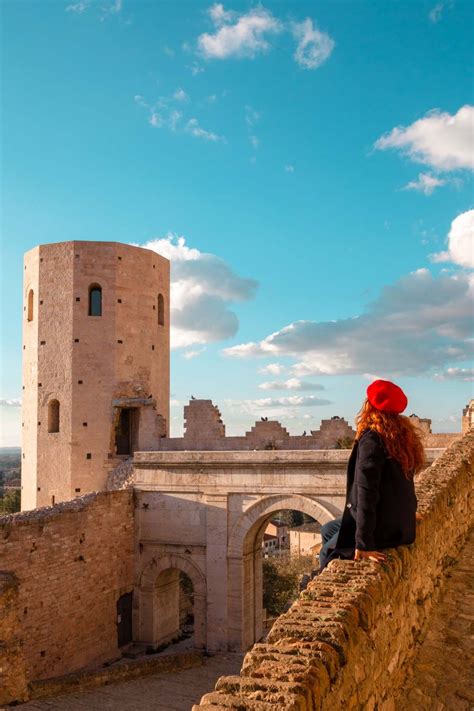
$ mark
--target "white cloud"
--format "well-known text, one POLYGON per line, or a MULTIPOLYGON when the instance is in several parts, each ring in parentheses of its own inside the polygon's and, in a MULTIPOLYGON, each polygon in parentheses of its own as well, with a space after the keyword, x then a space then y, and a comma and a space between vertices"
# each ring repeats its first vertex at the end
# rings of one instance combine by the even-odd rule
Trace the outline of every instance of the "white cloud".
POLYGON ((430 174, 426 173, 419 173, 418 180, 409 182, 403 189, 406 190, 413 190, 417 191, 422 192, 426 195, 431 195, 436 188, 446 184, 447 180, 440 179, 430 174))
POLYGON ((248 126, 252 127, 256 125, 259 121, 262 115, 262 113, 256 110, 250 105, 245 105, 245 121, 248 126))
POLYGON ((219 3, 215 3, 210 9, 209 7, 208 13, 215 24, 219 26, 227 22, 230 22, 234 19, 235 13, 231 11, 225 11, 223 4, 219 3))
POLYGON ((247 126, 249 140, 252 146, 255 150, 259 147, 260 143, 260 139, 255 135, 255 127, 260 120, 262 115, 262 113, 256 110, 250 105, 245 105, 245 122, 247 126))
POLYGON ((187 65, 187 67, 193 76, 197 76, 199 74, 205 72, 204 68, 195 62, 191 65, 187 65))
POLYGON ((306 396, 298 395, 275 398, 264 398, 242 401, 239 402, 245 405, 245 409, 256 409, 283 408, 307 407, 322 406, 332 404, 329 400, 317 398, 318 397, 312 395, 306 396))
POLYGON ((292 164, 289 164, 285 165, 285 171, 291 173, 293 173, 295 169, 293 165, 292 164))
POLYGON ((99 10, 99 19, 102 21, 111 16, 121 14, 123 7, 123 0, 111 0, 113 1, 105 4, 99 2, 95 2, 92 0, 79 0, 66 6, 65 10, 68 12, 72 12, 76 14, 81 14, 90 8, 95 8, 99 10))
POLYGON ((292 32, 298 43, 294 57, 298 64, 307 69, 315 69, 322 65, 330 56, 335 45, 334 40, 327 34, 314 27, 312 19, 308 18, 301 22, 295 22, 292 26, 292 32))
POLYGON ((101 19, 105 19, 106 15, 114 15, 118 14, 122 11, 123 5, 123 0, 114 0, 114 1, 105 6, 102 7, 103 15, 101 19))
POLYGON ((171 260, 171 343, 174 348, 210 343, 226 339, 235 335, 238 330, 238 318, 231 309, 232 303, 250 300, 254 297, 258 284, 255 280, 241 277, 234 272, 230 265, 215 255, 201 252, 197 249, 188 247, 185 238, 169 234, 165 237, 154 239, 140 246, 150 249, 171 260))
POLYGON ((431 260, 435 262, 444 262, 449 261, 463 267, 474 268, 474 210, 471 209, 459 215, 453 220, 448 237, 448 250, 446 251, 430 255, 431 260))
POLYGON ((23 401, 19 398, 15 398, 9 399, 1 398, 0 401, 0 405, 8 407, 21 407, 23 401))
POLYGON ((171 97, 164 96, 160 97, 154 104, 149 104, 142 95, 135 95, 134 100, 138 105, 144 108, 148 111, 148 123, 154 128, 166 128, 174 132, 187 133, 192 136, 213 142, 226 142, 225 137, 214 132, 203 128, 199 123, 198 119, 194 117, 186 120, 182 111, 176 108, 177 105, 182 105, 190 97, 179 87, 171 97))
POLYGON ((192 359, 198 356, 207 350, 204 348, 200 348, 202 349, 190 350, 182 353, 184 359, 188 360, 192 359))
POLYGON ((171 58, 174 58, 175 54, 175 51, 171 48, 168 46, 164 46, 163 49, 164 54, 171 58))
POLYGON ((441 18, 443 7, 443 2, 439 2, 432 8, 429 14, 429 19, 434 23, 438 22, 441 18))
POLYGON ((186 125, 186 131, 192 135, 199 138, 203 138, 205 140, 213 142, 226 142, 225 137, 217 134, 213 132, 202 128, 196 118, 191 118, 186 125))
POLYGON ((270 381, 259 384, 259 389, 266 390, 284 390, 307 391, 320 391, 325 389, 322 385, 306 382, 296 378, 291 378, 284 381, 270 381))
POLYGON ((398 149, 415 161, 423 163, 441 171, 449 171, 459 169, 474 169, 474 106, 464 105, 453 115, 436 109, 431 111, 423 118, 416 121, 408 127, 397 127, 376 141, 375 148, 382 150, 389 148, 398 149))
POLYGON ((239 16, 235 13, 225 11, 222 4, 216 4, 208 11, 215 26, 214 34, 204 33, 198 37, 198 46, 203 55, 208 58, 221 59, 232 57, 253 57, 257 54, 268 50, 270 45, 265 36, 281 32, 282 24, 273 16, 271 12, 260 6, 252 9, 247 13, 239 16))
POLYGON ((442 0, 438 2, 434 6, 429 13, 429 18, 432 23, 436 23, 441 20, 444 9, 451 9, 453 5, 453 0, 442 0))
POLYGON ((289 31, 298 42, 294 58, 299 65, 307 69, 314 69, 320 66, 329 58, 335 45, 334 40, 328 35, 315 27, 310 17, 301 22, 284 23, 274 16, 271 11, 260 5, 243 14, 225 9, 222 3, 216 3, 207 11, 214 25, 214 32, 201 34, 198 38, 198 48, 202 55, 209 59, 226 59, 232 57, 243 58, 241 57, 253 58, 258 54, 266 52, 271 48, 270 36, 289 31))
POLYGON ((272 363, 258 369, 258 373, 267 374, 278 375, 285 371, 285 367, 280 364, 276 363, 272 363))
POLYGON ((474 368, 459 368, 451 367, 440 373, 434 374, 434 379, 438 381, 455 380, 468 381, 466 382, 474 381, 474 368))
POLYGON ((65 8, 67 12, 71 12, 81 14, 90 6, 92 0, 79 0, 78 2, 70 4, 65 8))
POLYGON ((473 346, 472 300, 474 295, 474 278, 463 272, 453 274, 443 273, 435 277, 426 269, 420 269, 383 289, 378 298, 367 306, 359 317, 322 322, 296 321, 258 342, 246 343, 223 349, 224 355, 245 358, 264 356, 290 356, 296 359, 291 372, 297 377, 325 374, 342 374, 377 373, 384 375, 414 375, 431 372, 469 359, 473 346))
POLYGON ((173 98, 177 101, 183 102, 188 100, 188 98, 189 98, 187 94, 182 88, 178 88, 173 94, 173 98))

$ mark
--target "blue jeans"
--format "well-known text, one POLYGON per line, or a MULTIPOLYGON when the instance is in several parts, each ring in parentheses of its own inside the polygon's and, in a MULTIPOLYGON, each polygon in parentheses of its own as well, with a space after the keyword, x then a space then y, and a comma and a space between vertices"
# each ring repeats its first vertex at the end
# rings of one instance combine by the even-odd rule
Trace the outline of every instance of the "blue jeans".
POLYGON ((320 570, 326 565, 327 559, 331 553, 336 547, 337 539, 341 525, 342 517, 340 517, 328 522, 321 527, 322 545, 319 556, 320 564, 320 570))

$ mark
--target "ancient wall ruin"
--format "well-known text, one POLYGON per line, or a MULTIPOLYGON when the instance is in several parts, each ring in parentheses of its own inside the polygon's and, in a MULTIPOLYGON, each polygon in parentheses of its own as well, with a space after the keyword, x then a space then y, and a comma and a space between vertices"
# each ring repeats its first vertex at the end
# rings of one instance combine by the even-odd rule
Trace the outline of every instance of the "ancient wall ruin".
POLYGON ((419 507, 425 518, 417 526, 417 539, 414 544, 390 550, 390 561, 382 566, 374 562, 334 561, 308 587, 287 613, 278 618, 265 643, 255 644, 245 657, 240 676, 220 677, 214 692, 207 693, 193 710, 249 709, 263 711, 279 708, 289 711, 331 711, 338 709, 393 711, 416 650, 416 644, 426 629, 431 611, 440 591, 446 570, 455 558, 474 520, 472 501, 474 465, 474 430, 442 454, 433 465, 418 477, 416 484, 419 507))
POLYGON ((356 433, 344 419, 336 416, 326 420, 322 420, 320 428, 301 435, 293 436, 277 421, 264 418, 256 422, 244 436, 226 436, 221 414, 217 406, 211 400, 193 399, 184 407, 185 429, 184 436, 177 438, 163 438, 156 442, 156 449, 160 451, 180 451, 213 450, 218 451, 280 449, 290 450, 313 449, 333 449, 341 446, 349 447, 356 433))
POLYGON ((120 596, 133 590, 134 580, 134 516, 133 493, 128 491, 94 493, 50 507, 0 517, 0 603, 6 612, 1 621, 0 636, 0 690, 0 703, 27 698, 26 684, 34 680, 44 679, 120 657, 117 634, 117 602, 120 596))
MULTIPOLYGON (((288 431, 280 422, 263 417, 258 421, 242 436, 227 436, 220 409, 210 400, 202 399, 191 399, 184 409, 185 428, 183 437, 167 437, 157 440, 154 449, 161 451, 231 451, 273 449, 291 450, 351 448, 355 435, 355 431, 344 418, 336 416, 322 420, 319 429, 311 430, 300 435, 290 435, 288 431)), ((433 434, 431 430, 431 420, 411 415, 412 420, 419 429, 426 448, 446 447, 460 437, 460 433, 433 434)))

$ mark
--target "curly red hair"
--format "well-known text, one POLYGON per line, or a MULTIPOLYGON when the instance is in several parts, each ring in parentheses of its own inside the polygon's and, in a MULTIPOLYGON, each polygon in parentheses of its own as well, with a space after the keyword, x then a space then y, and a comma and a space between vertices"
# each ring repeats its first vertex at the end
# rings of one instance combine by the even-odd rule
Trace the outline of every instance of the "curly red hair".
POLYGON ((418 430, 408 417, 402 415, 384 412, 376 408, 366 399, 356 418, 356 440, 358 440, 366 429, 372 429, 380 435, 390 456, 399 462, 406 477, 410 479, 425 466, 425 459, 424 448, 418 430))

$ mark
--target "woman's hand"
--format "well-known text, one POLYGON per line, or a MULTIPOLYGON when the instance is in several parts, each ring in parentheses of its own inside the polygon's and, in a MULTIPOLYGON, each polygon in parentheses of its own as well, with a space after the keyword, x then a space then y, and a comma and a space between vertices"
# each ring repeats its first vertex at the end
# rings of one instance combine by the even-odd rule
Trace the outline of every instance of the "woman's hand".
POLYGON ((424 520, 424 515, 420 513, 416 512, 415 517, 416 517, 416 521, 420 521, 424 520))
POLYGON ((356 548, 355 551, 355 555, 354 560, 357 561, 365 559, 369 559, 374 560, 381 563, 387 561, 386 555, 378 551, 368 551, 360 550, 356 548))

